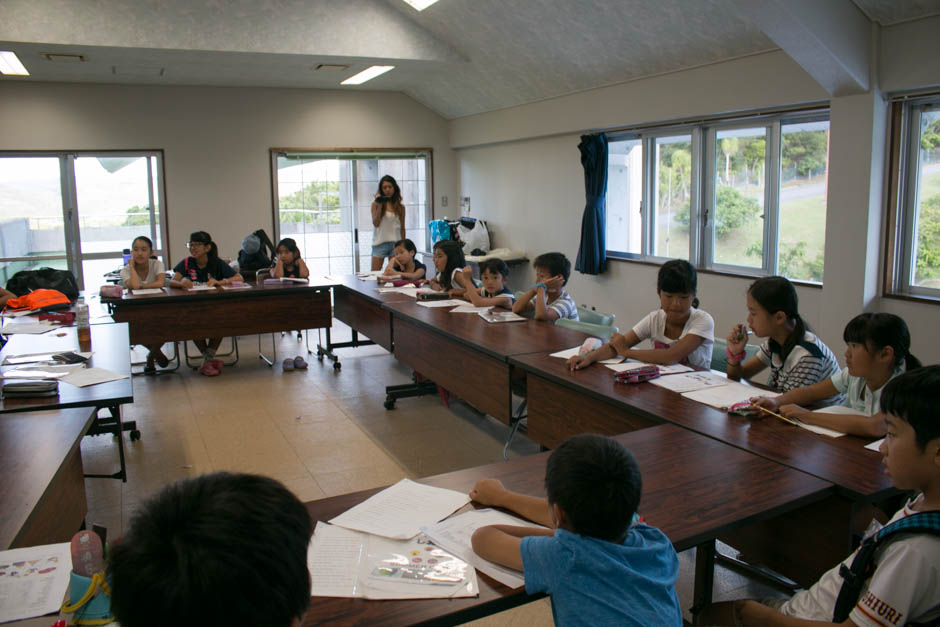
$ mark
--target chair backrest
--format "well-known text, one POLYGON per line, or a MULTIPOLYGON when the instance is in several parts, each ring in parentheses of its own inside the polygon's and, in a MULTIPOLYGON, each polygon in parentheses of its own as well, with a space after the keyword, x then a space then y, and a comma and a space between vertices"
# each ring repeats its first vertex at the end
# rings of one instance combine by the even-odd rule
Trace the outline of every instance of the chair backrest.
POLYGON ((555 325, 577 330, 598 338, 606 342, 609 340, 612 334, 618 332, 617 327, 581 321, 577 321, 560 318, 555 320, 555 325))
MULTIPOLYGON (((715 338, 714 342, 710 367, 711 369, 723 372, 727 372, 727 356, 726 352, 727 344, 725 339, 715 338)), ((756 355, 759 350, 759 345, 748 344, 745 346, 746 360, 756 355)))
POLYGON ((577 305, 577 309, 580 321, 588 323, 606 326, 613 326, 615 319, 615 313, 606 314, 592 310, 577 305))

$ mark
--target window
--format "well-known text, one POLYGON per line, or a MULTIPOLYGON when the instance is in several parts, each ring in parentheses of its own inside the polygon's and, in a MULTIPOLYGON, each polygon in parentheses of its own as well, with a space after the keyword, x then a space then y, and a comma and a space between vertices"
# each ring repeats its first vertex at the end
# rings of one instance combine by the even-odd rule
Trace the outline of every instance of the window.
POLYGON ((399 185, 405 207, 406 237, 413 240, 419 250, 427 250, 426 225, 430 218, 431 154, 429 150, 352 152, 348 151, 293 151, 271 150, 275 185, 275 220, 278 238, 290 237, 296 240, 302 256, 313 273, 350 273, 370 267, 372 233, 371 204, 382 175, 391 175, 399 185))
POLYGON ((894 157, 897 164, 894 182, 896 194, 892 194, 893 204, 893 246, 889 246, 888 262, 889 280, 888 291, 916 296, 940 298, 940 97, 933 96, 895 104, 893 130, 897 151, 894 157))
POLYGON ((88 153, 47 152, 23 153, 0 153, 0 281, 4 285, 12 275, 21 270, 48 267, 71 270, 83 290, 94 294, 105 281, 104 274, 123 266, 122 253, 138 235, 145 235, 154 242, 154 253, 162 258, 164 237, 162 230, 162 154, 158 152, 109 152, 88 153))
POLYGON ((684 258, 703 268, 749 275, 780 274, 803 281, 822 282, 825 233, 829 123, 827 112, 818 112, 763 116, 643 130, 612 136, 609 143, 607 222, 608 255, 616 257, 661 261, 667 258, 684 258))

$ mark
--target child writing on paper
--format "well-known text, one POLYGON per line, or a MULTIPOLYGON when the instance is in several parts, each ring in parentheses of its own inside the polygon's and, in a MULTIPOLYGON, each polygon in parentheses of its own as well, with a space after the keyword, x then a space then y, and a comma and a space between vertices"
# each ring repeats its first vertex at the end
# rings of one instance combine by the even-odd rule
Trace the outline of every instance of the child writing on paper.
POLYGON ((392 257, 395 242, 405 239, 405 207, 401 201, 401 191, 395 179, 389 175, 385 175, 381 179, 371 207, 371 214, 373 227, 371 271, 380 270, 386 258, 392 257))
POLYGON ((303 278, 305 279, 309 277, 309 271, 301 256, 300 252, 294 239, 290 238, 284 238, 278 244, 276 248, 277 260, 274 268, 271 274, 272 278, 303 278))
POLYGON ((412 240, 405 238, 395 243, 393 260, 386 266, 383 276, 393 278, 397 276, 403 280, 414 281, 424 279, 426 272, 426 265, 415 259, 416 251, 416 247, 412 240))
POLYGON ((463 272, 466 264, 461 242, 450 240, 442 240, 435 243, 433 247, 433 261, 437 274, 429 283, 432 289, 438 291, 446 291, 452 296, 462 296, 468 287, 473 288, 472 280, 468 282, 463 272))
MULTIPOLYGON (((131 290, 144 289, 163 288, 166 281, 164 265, 160 260, 153 256, 152 242, 147 236, 139 236, 132 241, 131 259, 120 272, 120 276, 125 286, 131 290)), ((162 353, 160 344, 146 345, 149 351, 144 370, 148 375, 156 372, 155 363, 165 368, 169 363, 169 359, 162 353)))
MULTIPOLYGON (((769 384, 773 390, 783 392, 817 383, 838 374, 840 369, 833 353, 819 338, 809 331, 798 311, 798 298, 794 286, 785 277, 774 276, 757 279, 749 287, 746 299, 748 313, 747 325, 737 324, 727 336, 728 378, 735 381, 752 377, 770 365, 771 373, 769 384), (745 361, 748 327, 756 336, 768 338, 761 346, 757 355, 745 361)), ((841 394, 837 394, 825 400, 825 405, 842 402, 841 394)))
POLYGON ((307 548, 314 528, 308 512, 295 495, 274 479, 255 475, 218 472, 187 479, 170 485, 149 499, 134 513, 121 539, 112 545, 107 563, 107 580, 111 588, 111 609, 122 627, 241 625, 276 627, 299 627, 310 602, 310 575, 307 563, 307 548))
POLYGON ((552 322, 559 318, 578 320, 578 312, 575 302, 564 289, 570 276, 571 264, 564 254, 557 252, 541 254, 533 261, 536 277, 536 283, 520 296, 513 306, 513 312, 519 314, 528 311, 534 311, 534 319, 552 322))
POLYGON ((867 437, 880 437, 884 435, 884 416, 879 411, 879 400, 885 385, 905 369, 909 371, 920 367, 920 361, 910 353, 910 333, 904 320, 890 313, 863 313, 852 319, 845 328, 843 338, 846 343, 846 368, 831 377, 807 387, 794 388, 777 397, 752 398, 753 403, 806 423, 831 428, 841 432, 867 437), (844 405, 854 411, 850 414, 809 411, 801 406, 818 402, 838 394, 846 394, 844 405))
MULTIPOLYGON (((859 595, 846 595, 844 607, 836 608, 845 580, 841 568, 850 568, 857 555, 857 551, 828 571, 808 590, 801 590, 788 599, 742 600, 712 605, 699 614, 697 624, 754 627, 825 625, 837 624, 864 627, 879 627, 935 623, 940 616, 940 578, 937 574, 940 563, 940 536, 913 531, 889 537, 874 551, 872 569, 861 577, 859 595)), ((885 469, 896 489, 914 492, 913 498, 893 515, 889 524, 923 512, 940 509, 940 367, 933 365, 903 373, 886 384, 880 399, 880 410, 885 416, 887 435, 880 448, 885 469)))
MULTIPOLYGON (((480 269, 480 276, 483 284, 481 288, 468 289, 464 297, 468 299, 476 307, 496 306, 511 309, 515 299, 511 290, 505 286, 505 281, 508 277, 509 270, 507 265, 503 260, 494 258, 482 261, 479 265, 480 269)), ((468 267, 463 270, 467 284, 472 283, 472 270, 468 267)))
POLYGON ((662 265, 658 273, 657 287, 661 308, 650 313, 625 334, 612 334, 609 343, 584 355, 573 356, 568 361, 571 371, 588 366, 595 361, 612 358, 619 355, 649 363, 669 365, 677 363, 703 369, 709 368, 714 340, 714 321, 708 313, 698 308, 699 302, 696 297, 697 273, 689 262, 682 260, 671 260, 662 265), (653 344, 653 350, 639 350, 631 347, 648 338, 653 344))
POLYGON ((660 530, 634 520, 642 489, 641 473, 631 453, 617 441, 593 433, 571 437, 552 452, 546 466, 545 484, 547 499, 524 495, 507 490, 497 479, 479 480, 469 494, 474 501, 484 505, 506 508, 549 529, 500 525, 485 526, 476 530, 471 539, 473 550, 484 559, 524 572, 526 592, 550 594, 555 625, 683 625, 675 584, 679 568, 677 556, 668 538, 660 530))
MULTIPOLYGON (((225 285, 242 282, 242 277, 218 257, 218 248, 206 231, 192 232, 188 245, 191 255, 179 263, 174 268, 174 275, 170 282, 170 287, 191 288, 197 283, 204 283, 210 286, 225 285)), ((200 374, 207 376, 216 376, 220 374, 223 366, 222 361, 214 357, 222 341, 222 337, 194 340, 194 342, 203 355, 204 362, 199 369, 200 374)))

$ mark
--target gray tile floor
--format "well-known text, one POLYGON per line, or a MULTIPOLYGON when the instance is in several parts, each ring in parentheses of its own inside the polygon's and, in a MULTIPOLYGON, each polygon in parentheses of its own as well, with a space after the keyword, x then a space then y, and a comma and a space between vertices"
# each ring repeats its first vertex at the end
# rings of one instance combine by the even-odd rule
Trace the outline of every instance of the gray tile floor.
MULTIPOLYGON (((282 481, 304 501, 392 483, 404 477, 416 478, 501 461, 508 427, 458 402, 445 409, 437 395, 400 400, 393 411, 383 409, 384 386, 410 382, 410 372, 383 349, 374 346, 341 350, 341 372, 305 353, 304 344, 290 334, 277 337, 279 359, 304 354, 311 366, 305 371, 283 372, 279 364, 273 369, 257 358, 257 337, 240 338, 241 359, 235 367, 226 367, 220 377, 207 378, 189 369, 155 377, 134 377, 135 403, 124 407, 124 418, 135 420, 144 437, 138 442, 126 442, 128 483, 103 479, 86 479, 90 521, 106 525, 113 536, 119 535, 140 502, 169 482, 218 469, 262 473, 282 481)), ((719 566, 716 572, 715 599, 769 596, 779 593, 719 566)), ((85 438, 81 446, 86 472, 113 472, 117 463, 116 445, 109 436, 85 438)), ((482 625, 551 625, 551 608, 547 599, 476 622, 482 625)), ((687 551, 680 555, 681 571, 677 588, 683 608, 691 606, 695 552, 687 551)), ((520 433, 513 442, 512 456, 534 454, 539 448, 520 433)), ((334 335, 339 342, 349 331, 340 326, 334 335)), ((316 345, 316 331, 310 332, 310 346, 316 345)), ((144 354, 135 352, 135 360, 142 361, 144 354)), ((263 341, 270 351, 270 337, 263 341)))

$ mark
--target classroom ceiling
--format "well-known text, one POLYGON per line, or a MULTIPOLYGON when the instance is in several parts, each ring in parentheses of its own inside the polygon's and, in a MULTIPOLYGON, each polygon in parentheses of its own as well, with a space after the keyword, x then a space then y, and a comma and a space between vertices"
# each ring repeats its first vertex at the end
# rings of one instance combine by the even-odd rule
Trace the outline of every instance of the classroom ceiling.
MULTIPOLYGON (((0 49, 15 50, 32 75, 28 78, 1 77, 0 81, 16 80, 132 84, 294 87, 403 92, 449 119, 518 105, 611 84, 777 49, 777 45, 737 11, 734 0, 442 0, 420 13, 398 0, 4 0, 0 2, 0 49), (340 87, 340 81, 373 64, 394 65, 396 69, 359 87, 340 87), (83 55, 84 62, 50 61, 43 56, 48 54, 83 55), (320 64, 349 67, 314 70, 320 64)), ((868 19, 883 26, 940 14, 940 0, 852 0, 868 19)))

